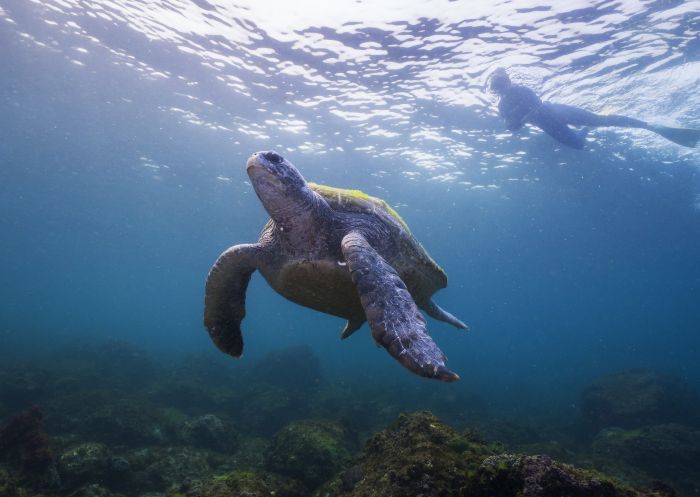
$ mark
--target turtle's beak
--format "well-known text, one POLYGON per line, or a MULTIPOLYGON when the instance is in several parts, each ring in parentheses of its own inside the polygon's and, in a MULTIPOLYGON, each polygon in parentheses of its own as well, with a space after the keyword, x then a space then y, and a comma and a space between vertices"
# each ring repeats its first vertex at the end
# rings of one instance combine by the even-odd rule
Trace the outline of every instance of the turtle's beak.
POLYGON ((261 164, 258 163, 258 157, 259 153, 255 153, 247 160, 246 165, 246 171, 249 173, 252 167, 253 168, 256 166, 261 167, 261 164))
POLYGON ((266 165, 264 161, 265 160, 260 157, 260 153, 255 153, 250 157, 246 163, 246 172, 252 181, 256 177, 267 177, 272 176, 266 165))
POLYGON ((258 166, 267 169, 275 169, 284 163, 284 158, 275 152, 271 151, 267 151, 263 152, 256 152, 249 158, 246 164, 246 169, 248 170, 252 167, 258 166))
POLYGON ((282 161, 281 157, 271 152, 259 152, 252 155, 248 160, 246 164, 246 171, 250 179, 252 184, 260 196, 265 191, 282 191, 284 186, 280 178, 277 169, 277 163, 272 162, 267 156, 273 154, 282 161))

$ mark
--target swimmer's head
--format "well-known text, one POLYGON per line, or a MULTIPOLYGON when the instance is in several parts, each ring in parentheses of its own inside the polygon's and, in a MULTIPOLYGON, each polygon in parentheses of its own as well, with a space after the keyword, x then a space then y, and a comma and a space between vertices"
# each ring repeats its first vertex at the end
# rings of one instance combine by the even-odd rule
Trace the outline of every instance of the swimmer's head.
POLYGON ((490 75, 489 80, 489 89, 493 92, 497 94, 501 94, 511 86, 511 82, 504 68, 499 67, 490 75))

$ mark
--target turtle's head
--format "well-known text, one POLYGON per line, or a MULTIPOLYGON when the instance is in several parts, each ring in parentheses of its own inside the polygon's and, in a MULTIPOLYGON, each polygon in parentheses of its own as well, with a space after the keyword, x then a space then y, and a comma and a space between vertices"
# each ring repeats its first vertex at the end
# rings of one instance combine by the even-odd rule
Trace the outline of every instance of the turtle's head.
POLYGON ((309 210, 316 200, 316 195, 307 185, 306 181, 295 166, 278 154, 272 151, 254 153, 247 162, 246 169, 252 185, 265 208, 273 219, 282 226, 288 226, 291 220, 309 210))

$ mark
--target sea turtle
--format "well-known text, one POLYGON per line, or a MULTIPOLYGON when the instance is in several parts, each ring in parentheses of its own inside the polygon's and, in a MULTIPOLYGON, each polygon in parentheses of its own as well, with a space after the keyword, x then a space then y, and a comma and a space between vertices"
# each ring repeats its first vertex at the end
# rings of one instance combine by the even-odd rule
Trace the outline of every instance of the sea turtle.
POLYGON ((347 190, 307 183, 295 166, 273 151, 253 153, 246 165, 251 184, 271 218, 264 227, 257 243, 234 245, 221 254, 211 269, 206 282, 204 324, 217 347, 222 351, 235 357, 240 357, 243 346, 240 324, 245 315, 245 293, 252 274, 257 269, 277 293, 298 304, 348 320, 341 337, 346 339, 368 320, 374 339, 405 367, 421 376, 448 381, 458 380, 459 376, 445 367, 446 357, 427 333, 426 322, 419 308, 432 317, 463 329, 468 327, 454 316, 440 308, 430 297, 448 284, 446 275, 414 237, 401 217, 384 201, 355 190, 347 190))

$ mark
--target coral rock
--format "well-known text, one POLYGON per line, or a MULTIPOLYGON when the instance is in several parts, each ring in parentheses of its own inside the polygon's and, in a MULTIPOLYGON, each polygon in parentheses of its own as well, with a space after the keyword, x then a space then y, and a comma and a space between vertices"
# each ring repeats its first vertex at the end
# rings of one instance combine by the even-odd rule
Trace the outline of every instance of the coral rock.
POLYGON ((112 466, 112 454, 108 447, 100 443, 88 442, 71 447, 62 453, 58 459, 58 469, 65 486, 73 488, 86 484, 94 483, 103 479, 111 472, 112 466))
POLYGON ((352 444, 352 438, 348 430, 338 423, 322 420, 305 420, 294 422, 283 428, 274 436, 272 443, 266 454, 265 466, 274 472, 300 480, 310 488, 314 488, 339 471, 350 459, 352 444))

